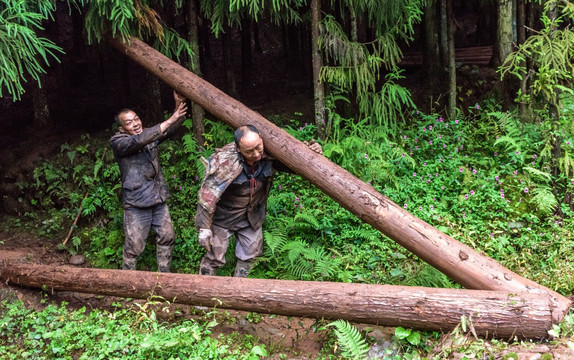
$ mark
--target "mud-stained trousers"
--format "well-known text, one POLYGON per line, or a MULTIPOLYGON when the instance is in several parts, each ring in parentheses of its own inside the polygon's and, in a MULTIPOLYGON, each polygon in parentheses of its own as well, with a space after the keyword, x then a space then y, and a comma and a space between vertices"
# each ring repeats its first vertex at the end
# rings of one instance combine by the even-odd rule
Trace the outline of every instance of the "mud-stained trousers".
POLYGON ((171 260, 171 255, 175 239, 172 223, 168 207, 166 203, 162 203, 146 208, 135 208, 133 207, 124 209, 124 222, 125 242, 123 252, 123 264, 122 268, 125 270, 136 270, 137 257, 143 252, 150 229, 153 228, 156 234, 156 252, 159 272, 170 272, 171 260))
POLYGON ((211 226, 213 236, 212 241, 211 251, 207 251, 202 260, 200 266, 200 274, 207 275, 216 275, 217 269, 226 263, 225 256, 231 235, 235 234, 236 245, 235 254, 238 260, 234 274, 237 277, 246 277, 251 267, 254 258, 262 255, 263 244, 262 227, 254 230, 247 221, 242 221, 230 229, 225 228, 215 225, 211 226))

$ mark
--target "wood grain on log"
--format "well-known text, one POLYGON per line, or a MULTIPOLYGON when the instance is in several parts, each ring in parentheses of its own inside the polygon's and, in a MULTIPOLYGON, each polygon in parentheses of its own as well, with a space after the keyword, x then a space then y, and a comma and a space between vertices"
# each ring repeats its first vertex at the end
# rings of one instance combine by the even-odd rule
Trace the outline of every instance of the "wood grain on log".
POLYGON ((249 311, 282 315, 344 320, 387 326, 399 326, 416 329, 447 332, 452 330, 460 323, 462 316, 469 318, 477 335, 508 339, 513 337, 538 339, 547 337, 547 330, 552 328, 552 313, 558 304, 545 292, 515 294, 504 291, 491 291, 448 289, 344 283, 291 281, 159 273, 152 272, 96 269, 26 264, 11 264, 0 269, 0 278, 7 283, 56 291, 60 290, 143 299, 149 298, 151 294, 162 297, 168 301, 185 304, 249 311))

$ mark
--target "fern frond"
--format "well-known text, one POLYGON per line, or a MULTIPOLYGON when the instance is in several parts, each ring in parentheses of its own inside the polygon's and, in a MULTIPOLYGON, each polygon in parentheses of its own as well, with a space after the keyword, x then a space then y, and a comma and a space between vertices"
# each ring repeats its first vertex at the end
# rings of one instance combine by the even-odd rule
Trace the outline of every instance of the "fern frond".
POLYGON ((506 150, 509 151, 521 151, 520 145, 518 143, 513 137, 509 136, 502 136, 494 142, 495 147, 496 145, 500 144, 504 145, 506 150))
POLYGON ((297 240, 293 241, 289 241, 282 247, 281 252, 287 252, 287 257, 288 261, 292 263, 296 261, 304 252, 307 246, 307 244, 301 240, 297 240))
POLYGON ((532 205, 537 207, 541 213, 546 215, 551 214, 554 209, 558 203, 557 199, 555 197, 550 188, 546 187, 538 187, 530 191, 533 193, 533 197, 530 202, 532 205))
POLYGON ((359 240, 366 240, 370 242, 376 241, 380 241, 381 237, 381 233, 377 230, 371 227, 363 226, 357 228, 345 229, 341 232, 341 239, 351 239, 356 241, 359 240))
POLYGON ((407 286, 420 286, 424 287, 445 288, 452 288, 454 287, 453 283, 447 276, 428 264, 423 264, 423 267, 419 271, 412 275, 405 281, 407 286))
POLYGON ((329 324, 325 327, 335 327, 335 334, 342 350, 342 355, 347 359, 352 359, 361 360, 366 358, 366 355, 369 350, 369 347, 357 328, 353 326, 348 322, 344 320, 338 320, 329 324))
POLYGON ((295 278, 300 280, 304 280, 306 276, 312 273, 313 267, 310 262, 307 261, 302 258, 298 258, 288 264, 286 268, 287 271, 292 274, 295 278))
POLYGON ((294 225, 299 228, 309 228, 316 229, 320 227, 319 223, 315 215, 308 210, 305 210, 305 211, 297 213, 294 218, 295 222, 294 225))
POLYGON ((551 181, 552 179, 552 175, 546 172, 537 169, 532 167, 527 166, 523 168, 524 171, 528 173, 533 180, 537 182, 543 182, 547 183, 551 181))
POLYGON ((272 231, 264 231, 263 235, 267 249, 271 250, 272 254, 275 255, 279 253, 283 249, 284 249, 287 238, 284 234, 277 229, 273 229, 272 231))

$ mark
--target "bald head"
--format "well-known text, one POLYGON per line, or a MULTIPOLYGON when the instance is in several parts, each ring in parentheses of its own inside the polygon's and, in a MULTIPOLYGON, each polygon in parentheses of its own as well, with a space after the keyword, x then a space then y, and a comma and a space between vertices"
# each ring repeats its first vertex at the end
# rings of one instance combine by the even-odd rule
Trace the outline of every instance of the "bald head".
POLYGON ((246 125, 238 128, 235 132, 234 137, 236 145, 244 160, 248 165, 252 165, 256 162, 260 160, 263 154, 264 150, 263 140, 262 139, 257 128, 251 125, 246 125))

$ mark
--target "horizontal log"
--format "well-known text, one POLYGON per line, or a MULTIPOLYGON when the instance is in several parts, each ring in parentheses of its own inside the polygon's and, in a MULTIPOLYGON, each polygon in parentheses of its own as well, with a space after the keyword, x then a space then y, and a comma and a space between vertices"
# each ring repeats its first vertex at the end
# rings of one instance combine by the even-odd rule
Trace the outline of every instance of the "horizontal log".
POLYGON ((139 271, 110 270, 26 264, 11 264, 0 269, 0 277, 5 283, 56 291, 60 290, 143 299, 147 299, 152 293, 169 301, 184 304, 232 309, 281 315, 333 319, 343 319, 355 322, 445 332, 451 331, 460 323, 462 315, 470 318, 477 335, 482 336, 509 339, 513 337, 535 339, 545 338, 552 325, 552 313, 557 305, 545 292, 513 294, 505 291, 491 291, 429 288, 345 283, 292 281, 159 273, 139 271))

